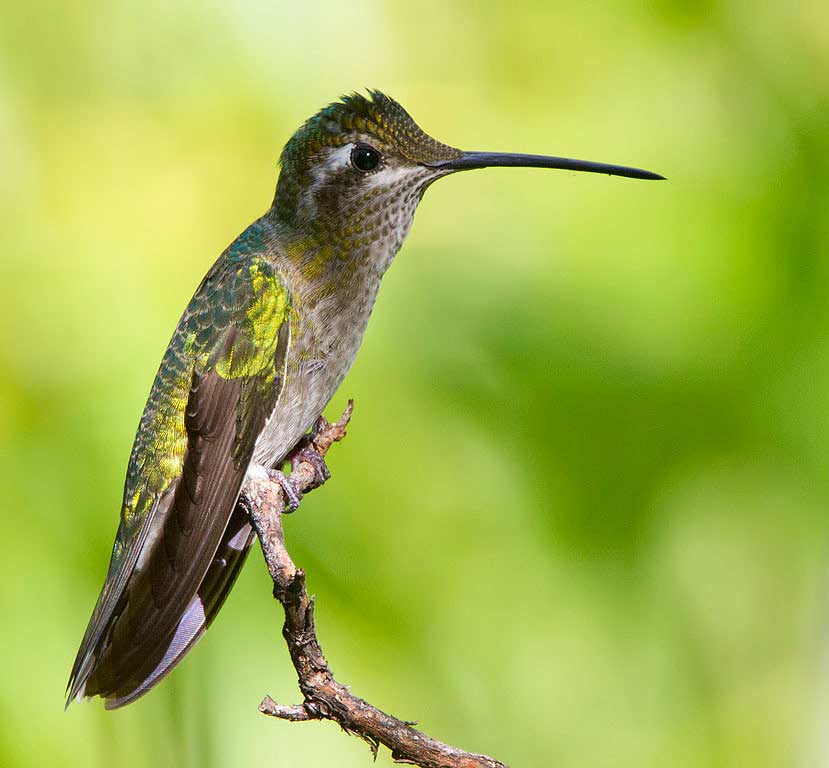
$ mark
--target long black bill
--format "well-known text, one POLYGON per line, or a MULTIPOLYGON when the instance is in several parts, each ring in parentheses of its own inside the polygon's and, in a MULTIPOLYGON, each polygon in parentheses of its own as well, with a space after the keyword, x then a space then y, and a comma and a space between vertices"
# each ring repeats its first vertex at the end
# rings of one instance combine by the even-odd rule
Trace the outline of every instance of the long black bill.
POLYGON ((429 167, 449 171, 457 171, 493 167, 529 167, 557 169, 604 174, 649 180, 665 180, 663 176, 649 171, 630 167, 560 157, 511 153, 483 152, 466 152, 458 158, 425 164, 429 167))

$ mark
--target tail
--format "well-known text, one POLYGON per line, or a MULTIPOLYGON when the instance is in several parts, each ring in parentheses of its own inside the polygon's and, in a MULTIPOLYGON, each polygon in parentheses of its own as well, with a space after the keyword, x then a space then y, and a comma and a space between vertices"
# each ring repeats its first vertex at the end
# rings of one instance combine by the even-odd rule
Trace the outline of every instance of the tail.
POLYGON ((138 661, 127 671, 118 663, 125 655, 136 656, 132 629, 141 624, 141 610, 132 616, 130 605, 116 607, 111 632, 105 636, 86 654, 79 653, 68 686, 67 708, 73 700, 96 696, 104 697, 106 709, 116 709, 135 700, 150 690, 177 665, 210 625, 227 597, 248 554, 254 535, 244 508, 237 503, 214 557, 195 595, 181 611, 179 620, 164 641, 148 643, 148 653, 138 654, 138 661))

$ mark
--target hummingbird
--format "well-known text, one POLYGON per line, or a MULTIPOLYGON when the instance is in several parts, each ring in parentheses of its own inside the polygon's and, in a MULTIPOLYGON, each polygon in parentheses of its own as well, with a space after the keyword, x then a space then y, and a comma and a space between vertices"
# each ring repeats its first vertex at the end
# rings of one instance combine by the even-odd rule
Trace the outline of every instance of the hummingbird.
POLYGON ((237 503, 246 476, 267 475, 280 481, 293 508, 298 503, 299 492, 279 469, 299 455, 311 459, 321 483, 328 471, 306 437, 355 360, 383 277, 408 234, 419 202, 432 182, 460 171, 493 167, 531 167, 591 172, 641 179, 663 179, 657 174, 635 168, 550 156, 460 150, 433 139, 420 128, 400 104, 377 90, 366 95, 350 94, 322 109, 299 128, 281 152, 279 177, 271 207, 224 250, 202 280, 175 329, 149 393, 129 458, 119 523, 106 578, 70 673, 67 702, 99 696, 109 710, 128 704, 149 691, 177 665, 210 625, 231 589, 255 537, 243 506, 237 503))

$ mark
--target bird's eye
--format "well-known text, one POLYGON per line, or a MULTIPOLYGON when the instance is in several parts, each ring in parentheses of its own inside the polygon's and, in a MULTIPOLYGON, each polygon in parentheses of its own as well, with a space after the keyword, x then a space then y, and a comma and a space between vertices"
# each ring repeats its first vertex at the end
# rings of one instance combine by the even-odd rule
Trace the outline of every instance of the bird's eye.
POLYGON ((357 144, 353 149, 351 153, 351 164, 358 170, 365 173, 375 170, 380 163, 381 157, 380 153, 372 147, 365 144, 357 144))

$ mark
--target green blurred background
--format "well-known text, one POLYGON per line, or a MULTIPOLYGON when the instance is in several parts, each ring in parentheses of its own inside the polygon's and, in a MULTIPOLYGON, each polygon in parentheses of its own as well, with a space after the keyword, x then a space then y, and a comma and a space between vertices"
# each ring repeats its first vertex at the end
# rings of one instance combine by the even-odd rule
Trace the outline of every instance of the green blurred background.
POLYGON ((171 678, 139 703, 111 714, 95 703, 63 710, 63 686, 106 568, 131 441, 156 366, 182 308, 215 256, 271 202, 280 147, 304 118, 348 90, 377 86, 400 100, 428 132, 459 147, 554 153, 653 168, 671 179, 659 184, 560 172, 496 170, 463 175, 430 189, 408 242, 388 275, 358 361, 329 410, 335 416, 349 395, 358 402, 348 441, 331 454, 334 479, 286 523, 290 546, 317 596, 319 633, 334 672, 357 693, 451 743, 493 754, 515 766, 829 766, 829 520, 829 11, 825 2, 479 3, 306 2, 14 2, 2 0, 0 10, 0 482, 3 497, 0 602, 0 765, 15 766, 368 766, 367 746, 329 724, 293 725, 260 717, 255 708, 265 692, 286 703, 299 699, 261 557, 256 551, 213 628, 171 678))

